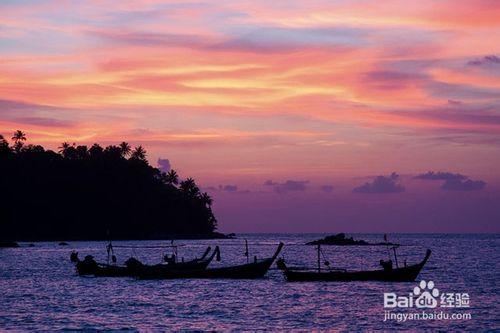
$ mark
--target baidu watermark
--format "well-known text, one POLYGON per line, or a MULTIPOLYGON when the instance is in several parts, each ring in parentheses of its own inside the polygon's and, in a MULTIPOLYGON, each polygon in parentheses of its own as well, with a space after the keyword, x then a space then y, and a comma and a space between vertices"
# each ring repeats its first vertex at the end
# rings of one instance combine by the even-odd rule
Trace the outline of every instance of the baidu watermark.
POLYGON ((392 321, 403 322, 411 320, 471 320, 470 305, 470 297, 468 293, 442 292, 436 287, 433 281, 426 281, 422 280, 412 291, 406 295, 400 295, 390 292, 384 294, 384 321, 392 321))

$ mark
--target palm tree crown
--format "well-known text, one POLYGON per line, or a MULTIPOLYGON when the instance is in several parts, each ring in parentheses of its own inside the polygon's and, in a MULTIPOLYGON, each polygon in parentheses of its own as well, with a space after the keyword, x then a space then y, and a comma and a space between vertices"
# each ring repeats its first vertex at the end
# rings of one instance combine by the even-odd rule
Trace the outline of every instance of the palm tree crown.
POLYGON ((63 153, 71 146, 68 142, 64 142, 57 148, 59 149, 59 153, 65 154, 63 153))
POLYGON ((12 138, 12 139, 14 142, 14 149, 16 152, 20 152, 22 147, 23 147, 23 142, 26 141, 26 134, 20 130, 17 130, 14 134, 12 138))
POLYGON ((17 130, 14 134, 12 138, 12 141, 13 139, 15 143, 26 140, 26 134, 20 130, 17 130))
POLYGON ((95 143, 89 148, 89 152, 90 156, 96 158, 94 157, 102 156, 104 149, 99 144, 95 143))
POLYGON ((202 193, 200 198, 203 203, 205 206, 210 208, 212 206, 213 202, 213 200, 210 195, 206 192, 203 192, 205 193, 202 193))
POLYGON ((195 196, 199 195, 200 191, 193 178, 187 178, 187 179, 181 182, 180 185, 180 189, 185 193, 191 196, 195 196))
POLYGON ((178 185, 179 183, 179 177, 177 173, 174 169, 171 169, 166 175, 166 180, 168 184, 173 185, 178 185))
POLYGON ((132 150, 130 144, 126 142, 121 142, 119 146, 121 150, 122 155, 123 157, 127 157, 131 152, 132 150))
POLYGON ((132 152, 131 157, 134 159, 136 159, 144 161, 146 160, 147 153, 145 149, 141 146, 137 146, 132 152))

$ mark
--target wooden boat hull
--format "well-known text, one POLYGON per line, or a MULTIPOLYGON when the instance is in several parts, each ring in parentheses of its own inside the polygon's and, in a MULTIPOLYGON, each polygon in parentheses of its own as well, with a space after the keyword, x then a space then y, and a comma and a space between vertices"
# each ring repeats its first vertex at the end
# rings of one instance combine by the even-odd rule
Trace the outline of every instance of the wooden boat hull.
POLYGON ((137 276, 141 279, 186 279, 195 278, 216 279, 220 278, 235 279, 254 279, 263 277, 268 271, 274 260, 271 259, 267 259, 260 262, 243 265, 208 269, 202 270, 201 269, 195 270, 166 270, 161 272, 143 271, 139 271, 137 276))
POLYGON ((136 260, 133 261, 132 264, 126 264, 126 266, 109 265, 95 262, 94 260, 85 260, 76 262, 76 270, 79 275, 92 275, 100 277, 121 277, 130 276, 132 277, 137 276, 139 271, 147 271, 153 273, 158 273, 175 270, 175 271, 192 270, 204 270, 219 252, 218 246, 216 248, 210 257, 206 258, 207 250, 202 258, 184 262, 180 262, 165 264, 149 265, 145 265, 136 260))
POLYGON ((206 261, 194 262, 188 262, 171 264, 146 265, 130 270, 130 276, 138 276, 142 274, 151 275, 153 276, 158 275, 169 274, 172 272, 178 272, 201 271, 205 270, 211 261, 205 260, 206 261))
POLYGON ((286 267, 283 262, 279 262, 280 270, 281 268, 287 281, 292 282, 321 281, 339 281, 343 282, 354 281, 377 281, 400 282, 410 282, 415 280, 427 261, 432 251, 427 250, 426 256, 422 262, 418 264, 405 267, 388 270, 358 271, 324 271, 320 272, 316 271, 303 271, 290 269, 286 267))
POLYGON ((262 278, 267 272, 280 252, 284 243, 280 243, 275 253, 272 257, 255 262, 241 265, 216 268, 211 268, 203 270, 173 270, 161 272, 155 274, 150 271, 139 271, 137 277, 140 279, 253 279, 262 278))
MULTIPOLYGON (((132 276, 133 274, 132 270, 129 268, 125 266, 120 266, 106 265, 100 264, 96 267, 92 273, 88 274, 79 274, 82 275, 91 275, 103 277, 119 277, 132 276)), ((78 266, 77 269, 78 271, 78 266)))

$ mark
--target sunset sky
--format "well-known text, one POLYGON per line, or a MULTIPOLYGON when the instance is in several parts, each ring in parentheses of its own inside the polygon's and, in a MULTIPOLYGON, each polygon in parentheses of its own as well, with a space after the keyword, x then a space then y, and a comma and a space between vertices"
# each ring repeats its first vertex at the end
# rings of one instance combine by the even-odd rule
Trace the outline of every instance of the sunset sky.
POLYGON ((15 129, 26 131, 29 142, 56 149, 62 142, 116 144, 124 140, 147 148, 149 161, 155 166, 164 159, 184 177, 191 176, 216 199, 214 207, 222 231, 283 232, 407 232, 500 232, 500 5, 498 1, 223 1, 189 2, 147 1, 71 1, 6 0, 0 2, 0 133, 9 138, 15 129))

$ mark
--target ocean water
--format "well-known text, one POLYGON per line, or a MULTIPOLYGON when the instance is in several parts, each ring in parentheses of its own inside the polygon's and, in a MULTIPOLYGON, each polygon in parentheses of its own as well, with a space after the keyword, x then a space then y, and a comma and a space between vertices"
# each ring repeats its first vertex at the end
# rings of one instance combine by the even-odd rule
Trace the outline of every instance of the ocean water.
MULTIPOLYGON (((422 260, 427 247, 434 252, 415 283, 358 282, 323 282, 293 283, 285 282, 281 272, 273 266, 264 279, 254 280, 160 280, 142 281, 131 278, 98 278, 77 276, 68 256, 72 250, 77 250, 81 258, 90 253, 103 262, 106 258, 105 242, 69 242, 69 247, 47 242, 15 249, 0 249, 0 329, 37 330, 118 330, 292 330, 350 330, 434 329, 483 331, 500 329, 499 307, 500 235, 390 234, 390 241, 404 244, 399 250, 400 260, 412 264, 422 260), (443 308, 429 309, 428 314, 437 310, 450 314, 470 315, 470 319, 456 318, 429 320, 384 320, 383 294, 389 292, 407 296, 420 280, 432 280, 441 293, 468 293, 470 300, 469 308, 443 308)), ((248 234, 232 240, 207 240, 177 241, 180 256, 188 259, 202 254, 207 245, 220 245, 223 260, 210 266, 220 266, 246 262, 244 255, 244 238, 248 239, 251 256, 271 256, 280 240, 286 244, 282 254, 289 265, 314 265, 317 256, 313 246, 305 246, 304 242, 325 236, 317 234, 248 234)), ((349 269, 377 269, 379 260, 388 257, 386 247, 323 246, 324 253, 332 266, 349 269)), ((157 249, 116 249, 119 264, 132 255, 145 262, 158 263, 164 253, 157 249)), ((114 245, 153 245, 170 244, 166 241, 116 241, 114 245)), ((382 240, 382 235, 368 234, 355 234, 354 238, 377 242, 382 240)), ((400 309, 396 312, 421 312, 421 309, 400 309)))

